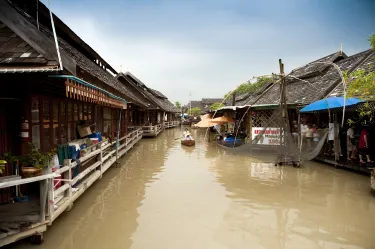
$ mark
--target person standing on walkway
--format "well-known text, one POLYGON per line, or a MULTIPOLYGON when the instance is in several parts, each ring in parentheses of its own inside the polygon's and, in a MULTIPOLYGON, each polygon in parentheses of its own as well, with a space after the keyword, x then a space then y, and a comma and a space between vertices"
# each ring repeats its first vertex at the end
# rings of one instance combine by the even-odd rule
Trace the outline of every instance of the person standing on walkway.
POLYGON ((307 149, 309 149, 310 151, 313 137, 313 130, 311 124, 308 124, 306 130, 305 128, 305 133, 307 145, 307 149))
POLYGON ((350 161, 352 160, 350 159, 356 159, 356 150, 357 152, 355 137, 354 128, 355 130, 355 126, 353 123, 347 131, 347 160, 350 161))
POLYGON ((365 155, 367 160, 367 163, 373 163, 373 161, 371 161, 369 153, 368 134, 367 129, 364 127, 363 127, 361 132, 358 144, 358 149, 359 153, 360 163, 362 164, 366 163, 363 159, 363 155, 365 155))

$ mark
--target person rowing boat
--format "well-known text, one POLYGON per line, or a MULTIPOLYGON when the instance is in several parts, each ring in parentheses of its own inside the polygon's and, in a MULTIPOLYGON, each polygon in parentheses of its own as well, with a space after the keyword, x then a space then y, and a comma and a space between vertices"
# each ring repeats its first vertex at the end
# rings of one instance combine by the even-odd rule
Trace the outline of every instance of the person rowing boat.
POLYGON ((186 128, 184 132, 183 133, 183 139, 186 140, 194 140, 190 133, 188 129, 186 128))

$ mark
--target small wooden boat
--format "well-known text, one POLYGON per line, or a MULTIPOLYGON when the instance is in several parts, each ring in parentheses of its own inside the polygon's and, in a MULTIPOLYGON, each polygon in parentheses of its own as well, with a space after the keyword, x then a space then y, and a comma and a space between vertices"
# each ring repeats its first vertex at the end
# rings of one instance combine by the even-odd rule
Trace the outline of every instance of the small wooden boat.
POLYGON ((189 146, 190 147, 195 145, 195 140, 181 140, 181 144, 187 146, 189 146))

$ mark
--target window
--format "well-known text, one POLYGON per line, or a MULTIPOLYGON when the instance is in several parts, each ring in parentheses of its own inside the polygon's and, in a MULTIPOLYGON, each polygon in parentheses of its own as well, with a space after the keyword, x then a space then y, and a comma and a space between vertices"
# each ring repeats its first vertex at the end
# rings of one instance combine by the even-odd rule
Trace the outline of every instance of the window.
MULTIPOLYGON (((55 147, 59 144, 63 144, 76 139, 76 128, 78 121, 83 120, 90 122, 94 119, 93 114, 94 106, 89 103, 84 103, 73 100, 50 98, 43 96, 33 96, 31 99, 31 130, 32 142, 40 149, 45 152, 55 147)), ((110 114, 109 122, 107 123, 107 127, 111 127, 112 116, 110 114)), ((107 113, 111 114, 111 109, 107 108, 110 110, 107 113)), ((100 130, 101 126, 96 128, 100 130)))
POLYGON ((87 112, 88 112, 87 108, 87 104, 83 104, 83 120, 87 120, 88 119, 87 112))
POLYGON ((103 107, 103 132, 106 133, 111 133, 112 131, 111 127, 112 121, 111 109, 107 107, 103 107))

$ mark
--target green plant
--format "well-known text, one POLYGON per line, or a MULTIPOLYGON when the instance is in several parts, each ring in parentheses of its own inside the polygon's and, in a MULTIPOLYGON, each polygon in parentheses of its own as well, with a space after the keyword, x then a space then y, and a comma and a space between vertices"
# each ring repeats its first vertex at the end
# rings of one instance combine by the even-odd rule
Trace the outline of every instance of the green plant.
POLYGON ((224 104, 218 102, 213 104, 210 106, 210 108, 213 112, 214 111, 222 107, 224 107, 224 104))
POLYGON ((176 108, 180 110, 181 109, 181 105, 179 101, 176 101, 175 104, 176 108))
POLYGON ((226 99, 227 97, 230 98, 235 92, 238 96, 239 95, 247 93, 253 93, 260 89, 260 88, 266 84, 273 82, 273 80, 271 77, 263 76, 261 77, 259 77, 256 82, 252 83, 251 81, 247 81, 238 86, 233 92, 229 93, 224 96, 226 99))
POLYGON ((9 164, 14 165, 20 160, 20 157, 18 156, 13 156, 11 152, 5 152, 3 158, 4 156, 4 160, 9 164))
POLYGON ((5 163, 4 165, 2 161, 1 163, 2 160, 0 160, 0 175, 1 174, 4 172, 5 168, 5 163))
POLYGON ((49 164, 53 157, 56 153, 56 150, 54 149, 46 153, 42 153, 35 145, 34 143, 28 143, 28 152, 22 159, 22 163, 27 166, 31 166, 37 168, 42 168, 45 166, 49 166, 49 164))
POLYGON ((194 107, 196 108, 191 108, 191 113, 193 116, 197 116, 201 114, 201 109, 198 107, 194 107))
POLYGON ((0 173, 1 175, 4 171, 6 163, 7 164, 13 165, 17 163, 19 161, 19 157, 18 156, 14 156, 10 153, 12 152, 5 152, 2 158, 0 158, 0 173))
POLYGON ((368 38, 368 42, 369 40, 371 47, 372 45, 373 50, 375 50, 375 34, 373 34, 368 38))
MULTIPOLYGON (((367 67, 360 69, 356 70, 352 73, 346 72, 343 73, 344 78, 347 85, 347 93, 348 97, 356 97, 360 99, 366 103, 359 108, 358 112, 359 120, 366 117, 370 122, 374 119, 375 115, 373 106, 369 104, 369 101, 372 102, 375 100, 375 69, 373 65, 369 64, 367 67)), ((375 34, 372 34, 368 39, 372 47, 375 51, 375 34)), ((354 122, 352 119, 349 119, 348 122, 350 124, 354 122)))

